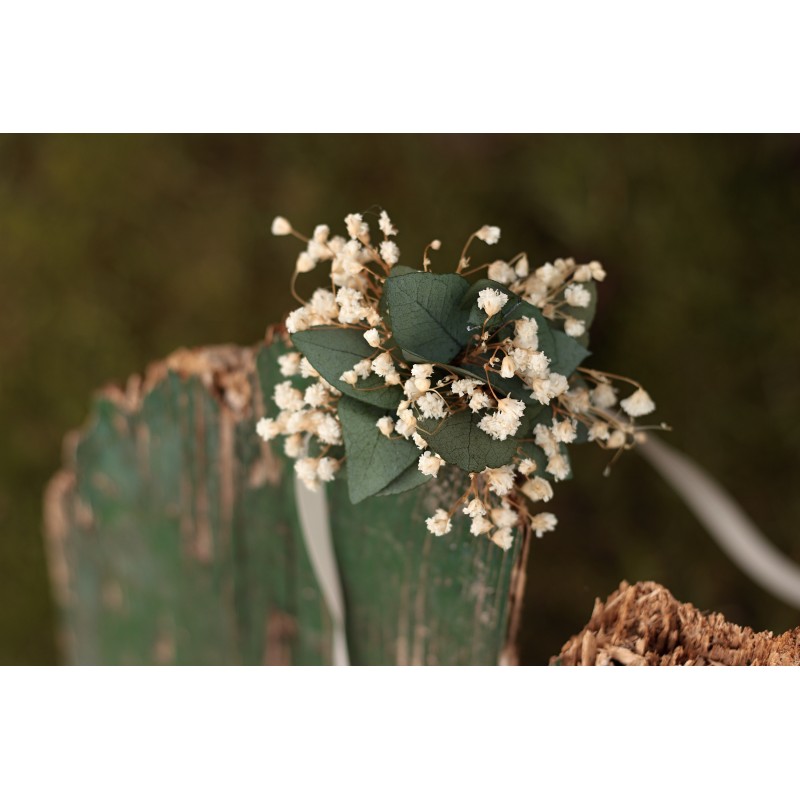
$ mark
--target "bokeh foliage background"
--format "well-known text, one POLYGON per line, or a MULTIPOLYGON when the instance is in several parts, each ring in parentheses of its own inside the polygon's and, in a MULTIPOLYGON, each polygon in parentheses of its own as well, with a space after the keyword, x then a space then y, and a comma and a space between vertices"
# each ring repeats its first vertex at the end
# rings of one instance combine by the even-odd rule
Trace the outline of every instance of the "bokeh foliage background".
MULTIPOLYGON (((452 268, 467 234, 484 223, 501 225, 503 236, 492 257, 527 251, 533 265, 564 255, 601 260, 608 271, 593 332, 591 365, 640 378, 657 401, 658 413, 675 428, 668 439, 715 474, 777 545, 800 562, 800 198, 800 138, 771 136, 58 136, 0 136, 0 663, 59 662, 41 539, 41 497, 44 485, 59 466, 62 436, 85 421, 92 389, 124 377, 178 347, 226 342, 251 343, 292 307, 287 283, 297 249, 292 242, 269 235, 271 217, 282 212, 302 231, 324 221, 336 228, 347 212, 385 205, 397 227, 404 262, 416 267, 425 243, 438 236, 445 243, 433 267, 452 268)), ((589 617, 594 597, 609 594, 621 579, 662 581, 679 599, 722 612, 737 623, 779 630, 800 624, 800 614, 756 587, 729 562, 668 487, 636 454, 627 454, 604 479, 605 454, 588 446, 574 451, 575 481, 559 485, 553 509, 560 518, 559 530, 535 544, 529 572, 524 659, 541 664, 589 617)))

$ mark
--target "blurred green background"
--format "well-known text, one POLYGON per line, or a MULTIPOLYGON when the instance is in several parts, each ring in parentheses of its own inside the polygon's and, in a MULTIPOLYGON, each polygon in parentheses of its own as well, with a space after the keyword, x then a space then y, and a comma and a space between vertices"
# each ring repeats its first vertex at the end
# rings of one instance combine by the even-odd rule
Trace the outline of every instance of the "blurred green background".
MULTIPOLYGON (((526 249, 533 265, 567 255, 601 261, 608 271, 593 332, 591 365, 639 378, 658 402, 657 416, 674 426, 667 439, 703 465, 723 483, 779 548, 800 562, 800 322, 800 138, 776 136, 498 136, 494 135, 100 136, 0 136, 0 664, 59 662, 41 538, 41 496, 47 480, 60 466, 62 435, 84 423, 93 389, 118 381, 178 347, 226 342, 253 343, 292 306, 287 281, 298 248, 269 234, 270 219, 281 213, 307 233, 321 221, 338 230, 346 213, 379 204, 390 212, 406 264, 419 262, 424 244, 437 236, 444 242, 433 268, 451 269, 467 234, 486 222, 503 228, 497 258, 526 249)), ((782 630, 800 624, 800 614, 755 586, 730 563, 668 487, 635 453, 626 453, 608 478, 601 477, 606 454, 589 446, 574 451, 575 481, 559 485, 554 504, 560 528, 534 545, 528 580, 523 656, 526 663, 542 663, 588 620, 595 595, 605 597, 623 579, 662 581, 678 598, 758 629, 782 630)))

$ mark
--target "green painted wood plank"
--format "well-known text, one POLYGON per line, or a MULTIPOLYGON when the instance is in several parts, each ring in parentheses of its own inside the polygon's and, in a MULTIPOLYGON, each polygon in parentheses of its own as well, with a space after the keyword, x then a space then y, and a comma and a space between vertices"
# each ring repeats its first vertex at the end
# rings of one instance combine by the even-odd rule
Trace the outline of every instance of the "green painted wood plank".
MULTIPOLYGON (((305 551, 295 505, 291 462, 277 449, 257 439, 254 422, 269 409, 273 385, 281 379, 274 358, 286 345, 279 339, 254 349, 226 346, 176 354, 149 370, 143 381, 133 381, 126 392, 107 390, 96 398, 87 428, 69 438, 66 469, 54 479, 46 499, 46 528, 50 565, 63 622, 65 652, 70 662, 84 664, 327 664, 331 657, 331 623, 305 551)), ((372 498, 352 506, 344 480, 328 486, 331 522, 346 602, 348 643, 353 664, 496 664, 507 639, 510 585, 518 547, 505 553, 484 539, 476 540, 459 514, 450 535, 436 539, 426 532, 423 520, 439 505, 450 505, 461 492, 455 470, 446 478, 399 495, 372 498)))

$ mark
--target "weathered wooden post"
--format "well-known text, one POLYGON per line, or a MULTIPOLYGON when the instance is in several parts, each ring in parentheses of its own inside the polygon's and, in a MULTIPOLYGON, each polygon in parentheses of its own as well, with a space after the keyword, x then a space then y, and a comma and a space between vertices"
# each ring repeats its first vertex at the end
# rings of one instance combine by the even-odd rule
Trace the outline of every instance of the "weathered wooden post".
MULTIPOLYGON (((275 349, 282 347, 271 330, 264 344, 254 348, 223 346, 176 353, 129 381, 125 391, 111 387, 97 395, 87 427, 67 437, 64 468, 49 484, 45 506, 45 526, 52 577, 61 613, 65 659, 80 664, 331 664, 331 620, 304 546, 297 513, 291 464, 280 451, 254 436, 254 427, 277 380, 275 349)), ((458 516, 451 535, 436 539, 425 532, 423 521, 456 487, 439 481, 399 495, 371 498, 352 506, 343 480, 327 486, 331 525, 345 598, 348 647, 352 664, 490 664, 515 662, 514 634, 524 578, 520 540, 507 552, 469 533, 468 518, 458 516)))

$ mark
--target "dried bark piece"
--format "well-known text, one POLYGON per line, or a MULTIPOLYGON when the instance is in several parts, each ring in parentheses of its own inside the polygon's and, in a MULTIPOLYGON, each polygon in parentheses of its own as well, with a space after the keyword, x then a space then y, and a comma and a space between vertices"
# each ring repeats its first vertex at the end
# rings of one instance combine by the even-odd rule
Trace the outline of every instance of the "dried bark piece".
POLYGON ((596 600, 591 618, 585 628, 565 644, 559 655, 552 658, 549 664, 567 666, 638 665, 661 666, 684 665, 800 665, 800 628, 776 636, 770 632, 755 632, 749 627, 743 628, 727 621, 718 613, 704 614, 690 604, 679 603, 665 587, 653 582, 643 582, 632 585, 622 581, 619 588, 604 602, 596 600))

